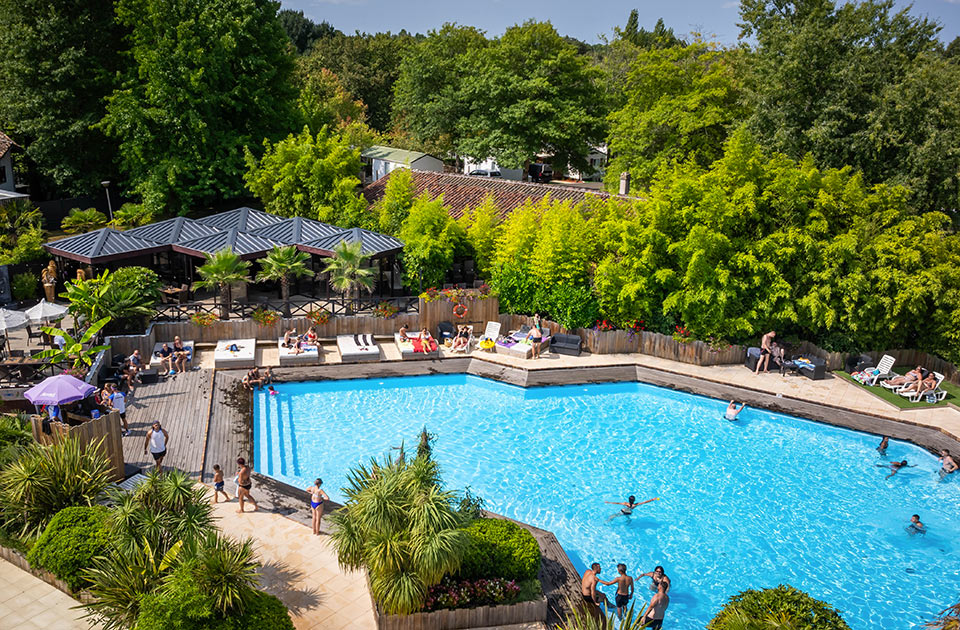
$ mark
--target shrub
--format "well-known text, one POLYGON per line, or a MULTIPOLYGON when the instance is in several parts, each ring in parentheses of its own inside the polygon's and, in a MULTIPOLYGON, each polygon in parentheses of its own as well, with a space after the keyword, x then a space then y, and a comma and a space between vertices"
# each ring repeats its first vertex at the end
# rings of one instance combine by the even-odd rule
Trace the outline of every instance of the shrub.
POLYGON ((501 578, 470 580, 455 580, 449 577, 445 577, 440 584, 435 585, 429 589, 427 597, 423 607, 424 612, 442 609, 471 608, 480 606, 506 604, 515 601, 521 593, 521 587, 514 581, 501 578))
POLYGON ((806 630, 851 630, 837 611, 829 605, 813 598, 807 594, 790 586, 779 585, 775 588, 759 590, 747 590, 731 597, 726 605, 708 625, 706 630, 730 630, 753 627, 749 624, 767 624, 772 628, 775 621, 783 626, 802 628, 806 630))
POLYGON ((56 444, 50 445, 33 444, 25 449, 19 459, 0 471, 0 513, 6 523, 21 527, 24 533, 32 534, 41 531, 55 514, 67 507, 82 505, 91 506, 110 482, 111 466, 102 448, 97 444, 83 445, 77 440, 68 438, 56 444))
POLYGON ((496 577, 519 581, 537 578, 540 565, 540 550, 537 542, 530 532, 510 521, 495 519, 476 519, 466 529, 469 540, 460 569, 460 577, 468 579, 487 578, 496 577))
POLYGON ((235 627, 239 630, 244 630, 252 628, 268 628, 272 630, 294 630, 294 626, 290 618, 287 608, 277 597, 261 591, 255 591, 249 602, 244 609, 243 613, 235 619, 235 627))
POLYGON ((0 469, 4 468, 9 463, 18 459, 23 448, 34 442, 29 425, 29 419, 25 414, 17 415, 8 414, 0 417, 0 469))
POLYGON ((113 213, 113 218, 112 225, 119 229, 127 229, 149 224, 154 220, 155 216, 154 212, 142 204, 126 203, 113 213))
POLYGON ((82 573, 87 568, 91 566, 93 557, 103 552, 110 540, 105 525, 108 510, 103 506, 77 506, 63 509, 53 517, 28 555, 30 565, 48 570, 64 581, 76 592, 88 584, 82 573))
POLYGON ((46 258, 50 255, 43 247, 45 239, 43 230, 36 225, 17 232, 16 237, 16 242, 12 249, 0 247, 0 264, 7 265, 14 265, 38 261, 46 258))
POLYGON ((110 285, 112 290, 132 289, 142 296, 148 298, 149 307, 155 306, 160 300, 160 292, 162 284, 156 272, 151 269, 140 266, 120 267, 110 275, 110 285))
POLYGON ((20 273, 14 275, 11 282, 11 289, 14 300, 20 301, 33 299, 37 296, 39 285, 38 277, 34 274, 28 272, 20 273))
POLYGON ((75 233, 89 232, 107 226, 109 220, 106 215, 94 208, 90 208, 83 210, 74 207, 69 213, 61 222, 61 229, 68 234, 75 233))

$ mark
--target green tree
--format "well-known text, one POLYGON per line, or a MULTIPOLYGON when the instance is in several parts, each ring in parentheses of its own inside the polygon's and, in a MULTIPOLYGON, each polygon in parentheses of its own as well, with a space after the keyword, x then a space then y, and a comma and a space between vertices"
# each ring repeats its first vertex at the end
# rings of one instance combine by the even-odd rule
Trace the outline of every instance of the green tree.
POLYGON ((323 272, 329 274, 330 282, 335 289, 345 294, 348 301, 353 299, 354 292, 362 289, 372 292, 374 285, 373 271, 366 266, 368 258, 362 252, 362 242, 358 241, 353 243, 342 241, 334 248, 334 255, 327 262, 323 272))
POLYGON ((312 74, 324 67, 336 74, 349 94, 363 102, 367 106, 370 125, 378 131, 386 131, 389 126, 393 99, 393 86, 399 74, 399 64, 413 38, 404 31, 397 34, 385 33, 369 34, 357 32, 353 35, 336 34, 316 41, 311 50, 302 60, 304 69, 312 74))
POLYGON ((289 303, 290 299, 290 280, 295 278, 312 276, 313 272, 307 265, 310 255, 297 250, 296 245, 289 246, 277 246, 259 261, 261 269, 257 276, 257 281, 276 281, 280 282, 285 317, 290 317, 289 303))
POLYGON ((154 222, 156 215, 153 211, 142 204, 126 203, 114 212, 114 217, 110 224, 114 227, 122 230, 142 226, 154 222))
POLYGON ((373 210, 379 219, 379 228, 381 232, 392 235, 398 235, 402 226, 409 213, 410 209, 414 202, 414 196, 415 188, 412 174, 409 169, 402 168, 392 171, 385 187, 384 194, 374 205, 373 210))
POLYGON ((458 127, 469 110, 469 102, 464 99, 461 91, 468 56, 486 47, 488 42, 483 33, 474 27, 464 27, 445 23, 439 31, 430 31, 427 37, 410 46, 403 56, 394 90, 393 117, 396 123, 411 134, 415 139, 441 155, 450 154, 461 139, 458 127))
POLYGON ((599 83, 600 71, 559 36, 550 23, 529 22, 508 28, 503 36, 490 45, 468 54, 462 82, 461 98, 468 106, 468 112, 458 126, 457 152, 478 159, 493 157, 504 167, 525 169, 542 151, 550 152, 557 167, 564 170, 567 165, 580 170, 587 170, 586 158, 592 146, 602 141, 605 127, 603 95, 599 83))
POLYGON ((104 345, 94 346, 90 344, 98 332, 109 323, 110 318, 103 318, 91 324, 79 338, 75 338, 63 330, 55 327, 41 327, 42 331, 53 337, 60 336, 65 340, 62 348, 55 347, 44 350, 35 356, 39 359, 45 360, 53 364, 72 361, 73 368, 84 370, 89 368, 99 353, 110 349, 111 345, 104 345))
POLYGON ((492 195, 487 195, 481 204, 473 208, 466 208, 458 222, 463 229, 467 243, 472 251, 476 267, 477 274, 482 277, 487 277, 491 269, 498 236, 500 232, 499 227, 500 221, 499 212, 492 195))
POLYGON ((0 249, 9 250, 14 248, 25 232, 38 231, 42 229, 43 221, 43 216, 39 209, 31 201, 19 199, 0 204, 0 249))
POLYGON ((331 129, 343 129, 352 122, 365 122, 366 106, 360 101, 353 98, 345 89, 336 75, 324 67, 315 72, 298 60, 298 80, 300 87, 298 106, 306 125, 312 130, 318 131, 325 126, 331 129))
POLYGON ((1 0, 0 5, 0 48, 3 52, 3 79, 0 83, 0 119, 9 125, 11 134, 26 151, 28 168, 37 169, 31 175, 32 193, 92 194, 100 190, 99 182, 110 175, 117 146, 93 126, 104 116, 104 99, 116 86, 118 72, 124 67, 123 48, 125 29, 114 21, 114 3, 87 0, 76 2, 61 0, 1 0))
POLYGON ((931 20, 910 15, 910 7, 897 11, 892 0, 836 4, 831 0, 810 0, 802 2, 776 2, 769 0, 744 0, 741 4, 741 37, 757 40, 745 77, 750 128, 765 145, 798 160, 809 152, 822 167, 841 168, 847 164, 862 171, 868 183, 893 182, 912 183, 915 200, 925 209, 953 209, 958 207, 956 174, 960 169, 960 157, 954 149, 942 156, 944 164, 935 166, 931 177, 925 181, 926 169, 931 166, 929 155, 955 142, 958 119, 952 112, 956 106, 956 71, 937 58, 941 46, 936 36, 941 27, 931 20), (924 121, 917 128, 905 129, 898 125, 911 120, 924 121), (946 77, 932 76, 942 70, 946 77))
POLYGON ((82 210, 78 208, 74 208, 69 211, 67 216, 62 219, 60 229, 69 234, 88 232, 108 226, 109 220, 105 214, 93 208, 82 210))
POLYGON ((246 150, 247 172, 244 177, 250 191, 260 199, 268 211, 283 216, 304 216, 346 227, 352 227, 367 221, 365 204, 354 191, 361 184, 357 176, 361 167, 358 150, 349 146, 339 137, 328 132, 327 128, 321 128, 314 136, 308 127, 298 135, 291 135, 275 144, 264 140, 264 156, 258 160, 250 151, 246 150))
POLYGON ((697 41, 685 47, 651 48, 641 49, 634 60, 626 82, 627 102, 622 108, 610 114, 609 149, 614 156, 607 169, 607 186, 616 189, 621 171, 630 171, 635 185, 648 186, 657 169, 667 161, 692 159, 702 166, 707 166, 721 156, 729 130, 745 117, 730 58, 735 52, 717 50, 715 46, 701 41, 697 41))
POLYGON ((730 598, 727 604, 707 626, 707 630, 760 630, 766 628, 807 628, 811 630, 849 630, 849 627, 837 611, 829 605, 812 597, 793 587, 781 585, 775 588, 759 590, 746 590, 730 598))
POLYGON ((194 283, 198 288, 214 288, 218 290, 221 313, 221 319, 228 320, 230 312, 232 285, 249 282, 248 271, 251 265, 250 261, 243 260, 230 247, 211 254, 206 254, 206 262, 196 270, 202 277, 194 283))
POLYGON ((427 589, 458 569, 466 539, 465 533, 459 527, 463 522, 451 505, 456 494, 443 489, 437 464, 428 457, 418 457, 408 462, 401 451, 401 457, 380 462, 372 460, 369 467, 361 465, 351 471, 344 491, 347 497, 346 505, 329 517, 336 525, 332 537, 340 565, 354 569, 366 568, 370 577, 371 590, 381 609, 388 614, 410 614, 420 609, 426 597, 427 589))
POLYGON ((332 36, 339 32, 326 21, 317 24, 305 17, 302 10, 281 9, 277 14, 278 19, 292 44, 299 54, 307 52, 318 39, 332 36))
POLYGON ((206 3, 189 0, 118 0, 117 19, 130 29, 132 67, 121 88, 108 97, 107 112, 100 126, 120 143, 120 165, 131 186, 150 210, 184 212, 201 203, 242 194, 243 147, 255 146, 264 138, 276 138, 294 121, 294 91, 290 78, 293 66, 285 34, 276 18, 277 4, 268 0, 214 0, 206 3))
POLYGON ((414 201, 407 217, 404 221, 398 236, 404 243, 402 258, 404 272, 404 284, 408 289, 417 291, 427 287, 435 287, 441 285, 454 260, 454 255, 465 239, 463 229, 450 217, 444 204, 442 195, 432 199, 427 192, 414 201))
POLYGON ((84 280, 72 280, 65 284, 65 292, 60 295, 70 302, 70 312, 77 316, 81 316, 92 322, 104 318, 111 319, 109 330, 117 332, 134 332, 138 329, 142 329, 146 319, 153 314, 153 308, 160 300, 160 282, 155 273, 142 267, 126 267, 112 273, 106 270, 98 276, 84 280))

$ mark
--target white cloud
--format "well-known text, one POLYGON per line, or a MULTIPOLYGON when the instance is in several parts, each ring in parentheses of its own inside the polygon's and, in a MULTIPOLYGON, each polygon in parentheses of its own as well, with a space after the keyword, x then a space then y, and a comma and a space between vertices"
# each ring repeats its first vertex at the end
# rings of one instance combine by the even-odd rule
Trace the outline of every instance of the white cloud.
MULTIPOLYGON (((722 4, 721 7, 724 9, 729 9, 738 8, 740 3, 737 1, 729 1, 722 4)), ((960 0, 947 0, 950 1, 955 1, 960 2, 960 0)))

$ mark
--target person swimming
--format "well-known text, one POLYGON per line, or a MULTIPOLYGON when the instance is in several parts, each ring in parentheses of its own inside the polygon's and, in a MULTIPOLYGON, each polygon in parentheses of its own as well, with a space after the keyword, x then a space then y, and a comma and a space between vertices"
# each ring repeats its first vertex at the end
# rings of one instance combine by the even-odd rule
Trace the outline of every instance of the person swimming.
POLYGON ((731 421, 735 421, 740 413, 746 408, 746 404, 742 402, 741 407, 737 408, 735 401, 731 400, 724 414, 724 419, 731 421))
POLYGON ((918 534, 925 535, 927 530, 925 525, 921 522, 918 514, 912 515, 910 524, 905 527, 905 529, 910 536, 914 536, 918 534))
POLYGON ((899 462, 894 462, 888 465, 884 464, 876 464, 877 467, 885 468, 889 468, 892 472, 884 478, 888 479, 896 474, 903 468, 912 467, 916 467, 916 465, 908 465, 907 460, 903 460, 899 462))
POLYGON ((653 501, 659 500, 659 496, 639 503, 636 502, 636 497, 632 495, 628 497, 628 502, 615 502, 605 501, 606 504, 610 504, 623 506, 619 513, 614 514, 609 517, 608 521, 619 516, 630 516, 633 512, 634 509, 640 506, 653 501))
POLYGON ((881 442, 876 449, 881 456, 886 456, 886 451, 889 445, 889 439, 887 436, 883 436, 881 442))

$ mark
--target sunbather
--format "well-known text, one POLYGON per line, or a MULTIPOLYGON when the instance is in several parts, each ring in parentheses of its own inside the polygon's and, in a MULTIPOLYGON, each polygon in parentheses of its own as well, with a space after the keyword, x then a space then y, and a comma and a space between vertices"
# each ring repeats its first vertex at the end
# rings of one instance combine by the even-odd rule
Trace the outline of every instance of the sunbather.
POLYGON ((451 350, 455 351, 464 349, 468 346, 470 337, 469 326, 460 324, 457 328, 458 329, 452 343, 451 350))
POLYGON ((285 332, 282 345, 286 348, 292 348, 297 345, 298 337, 296 330, 296 328, 291 328, 285 332))
POLYGON ((408 330, 406 325, 402 325, 399 330, 398 333, 400 340, 405 341, 409 340, 408 334, 408 330))
POLYGON ((923 367, 917 366, 916 368, 901 376, 894 377, 885 381, 884 382, 888 388, 892 388, 901 387, 914 382, 922 378, 923 367))
POLYGON ((305 341, 307 345, 318 346, 318 336, 316 332, 315 327, 311 326, 308 330, 304 337, 304 341, 305 341))
POLYGON ((921 380, 916 380, 903 387, 900 391, 901 394, 912 393, 917 394, 919 399, 926 391, 933 391, 937 385, 937 378, 931 371, 921 380))
MULTIPOLYGON (((420 343, 421 351, 426 354, 432 351, 432 337, 430 333, 426 328, 422 328, 419 334, 419 339, 420 343)), ((415 352, 416 350, 416 343, 415 345, 415 352)))

